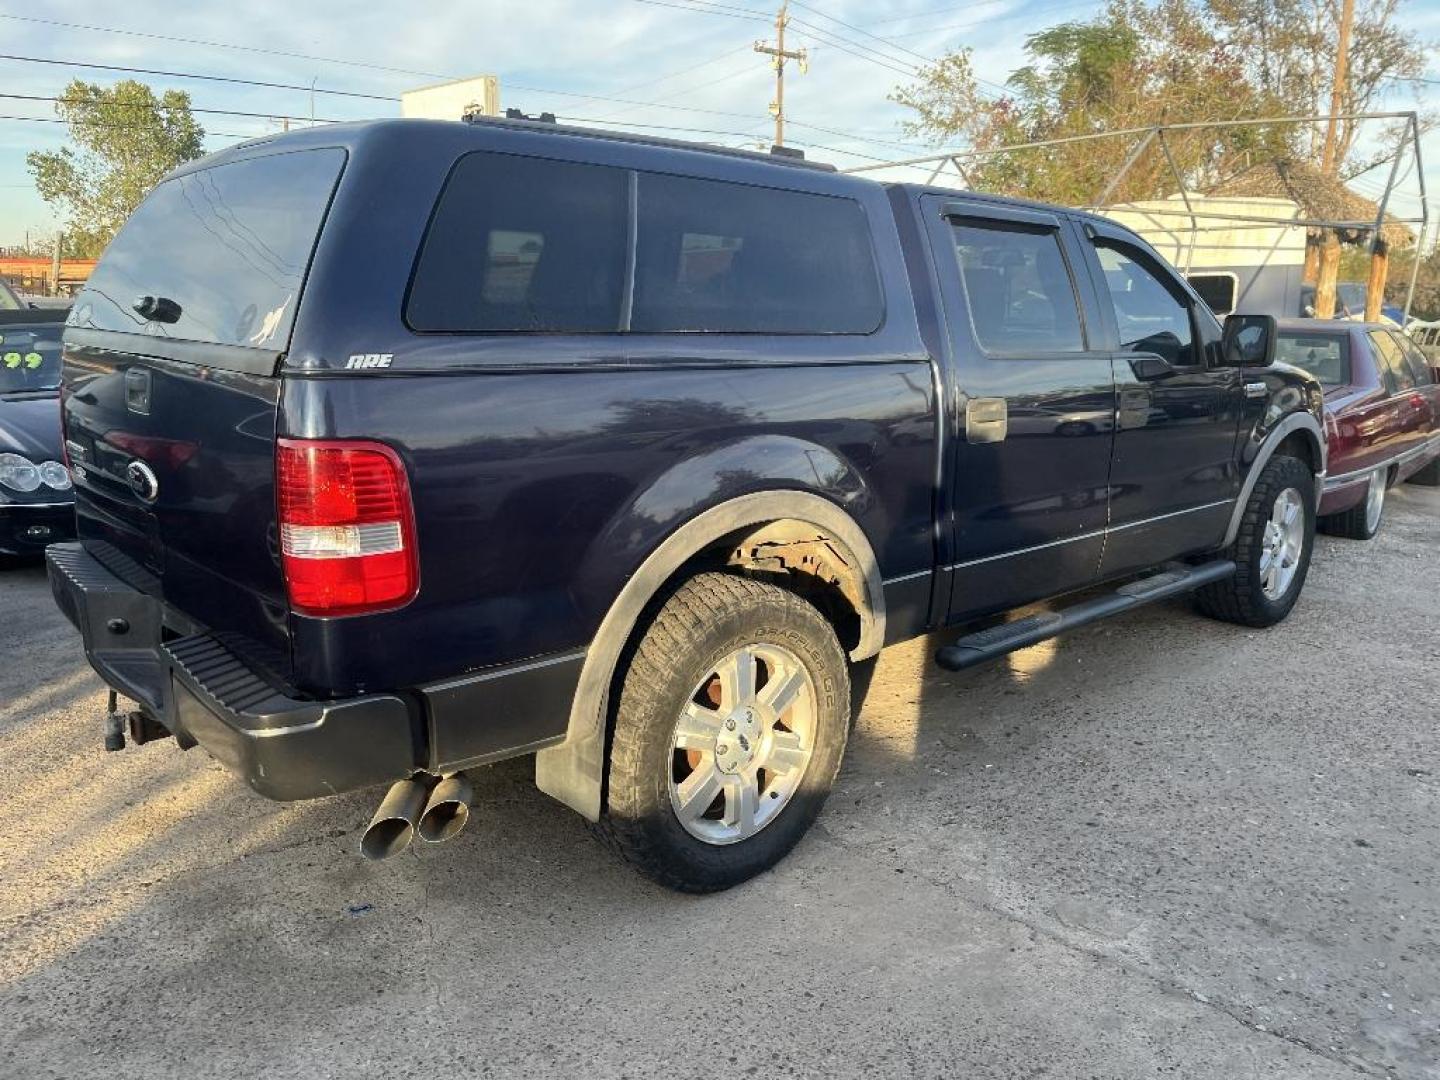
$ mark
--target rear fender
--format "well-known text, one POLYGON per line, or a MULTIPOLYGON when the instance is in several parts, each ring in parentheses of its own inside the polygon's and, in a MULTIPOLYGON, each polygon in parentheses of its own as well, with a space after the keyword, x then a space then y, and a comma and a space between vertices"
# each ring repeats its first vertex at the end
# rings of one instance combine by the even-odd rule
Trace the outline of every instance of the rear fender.
MULTIPOLYGON (((688 561, 726 537, 777 520, 801 521, 837 541, 854 556, 863 582, 859 639, 850 656, 857 660, 877 654, 885 638, 885 607, 879 567, 871 544, 844 502, 853 507, 867 502, 863 486, 850 466, 822 447, 787 438, 759 436, 678 465, 658 479, 597 542, 595 559, 615 565, 636 565, 628 558, 617 558, 616 542, 627 557, 643 542, 649 550, 615 595, 588 649, 575 694, 565 742, 537 753, 536 786, 591 820, 599 820, 604 779, 609 694, 618 661, 648 604, 688 561), (728 489, 741 484, 753 489, 758 483, 815 483, 818 478, 825 484, 824 494, 796 489, 751 490, 725 498, 728 489), (717 496, 724 500, 695 513, 696 498, 712 504, 717 496)), ((590 565, 581 580, 594 579, 596 567, 590 565)))

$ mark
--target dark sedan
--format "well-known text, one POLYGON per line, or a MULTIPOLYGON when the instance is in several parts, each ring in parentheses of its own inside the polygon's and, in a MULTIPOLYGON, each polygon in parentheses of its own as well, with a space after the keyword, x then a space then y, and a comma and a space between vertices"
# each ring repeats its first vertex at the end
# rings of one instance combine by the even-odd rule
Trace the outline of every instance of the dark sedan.
POLYGON ((59 349, 65 311, 24 309, 0 311, 0 557, 39 554, 47 544, 74 536, 74 511, 70 477, 62 455, 58 395, 60 363, 59 349))
POLYGON ((1379 532, 1387 489, 1407 480, 1430 485, 1440 484, 1440 375, 1413 341, 1394 327, 1345 321, 1281 320, 1276 359, 1307 370, 1324 385, 1329 469, 1319 510, 1321 528, 1332 534, 1367 540, 1379 532))

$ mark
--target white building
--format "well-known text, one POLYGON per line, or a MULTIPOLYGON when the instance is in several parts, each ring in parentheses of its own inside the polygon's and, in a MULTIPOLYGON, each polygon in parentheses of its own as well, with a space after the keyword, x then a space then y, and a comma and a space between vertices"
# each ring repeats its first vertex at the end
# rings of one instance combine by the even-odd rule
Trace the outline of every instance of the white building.
POLYGON ((474 77, 449 81, 404 92, 401 96, 401 117, 453 120, 460 120, 468 113, 496 116, 500 114, 498 76, 483 75, 474 77))
POLYGON ((1120 204, 1100 211, 1139 234, 1189 279, 1198 292, 1220 316, 1233 311, 1291 317, 1300 314, 1307 227, 1283 223, 1303 216, 1296 202, 1282 197, 1220 196, 1187 193, 1194 220, 1179 193, 1162 199, 1120 204))

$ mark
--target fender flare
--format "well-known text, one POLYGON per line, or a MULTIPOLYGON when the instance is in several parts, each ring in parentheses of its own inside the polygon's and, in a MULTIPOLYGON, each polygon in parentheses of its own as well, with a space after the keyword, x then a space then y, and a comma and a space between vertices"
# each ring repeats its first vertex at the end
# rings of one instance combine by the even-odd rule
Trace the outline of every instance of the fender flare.
POLYGON ((1226 548, 1235 541, 1249 499, 1262 471, 1280 444, 1293 432, 1302 431, 1310 436, 1316 460, 1321 464, 1315 478, 1316 506, 1322 493, 1326 473, 1327 445, 1323 429, 1319 421, 1310 412, 1296 411, 1286 416, 1272 429, 1261 444, 1247 473, 1233 508, 1231 518, 1221 546, 1226 548))
POLYGON ((885 638, 885 610, 882 580, 872 545, 853 518, 834 503, 810 492, 786 490, 746 494, 700 513, 665 539, 640 565, 611 604, 587 649, 572 704, 565 742, 537 753, 535 782, 540 789, 593 821, 599 821, 605 766, 609 693, 617 663, 646 606, 681 566, 699 552, 731 533, 779 519, 795 519, 812 525, 846 545, 861 564, 868 610, 862 611, 859 642, 850 654, 853 660, 863 660, 879 652, 885 638))

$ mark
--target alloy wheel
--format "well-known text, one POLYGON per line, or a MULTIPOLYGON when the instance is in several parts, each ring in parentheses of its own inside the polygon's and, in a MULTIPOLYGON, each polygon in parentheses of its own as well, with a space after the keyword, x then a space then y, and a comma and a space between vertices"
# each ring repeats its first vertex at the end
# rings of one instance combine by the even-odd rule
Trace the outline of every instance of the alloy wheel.
POLYGON ((675 725, 671 743, 670 798, 677 819, 689 834, 707 843, 721 845, 745 840, 775 820, 797 791, 814 751, 817 718, 815 689, 809 672, 792 651, 770 643, 743 646, 722 658, 697 685, 675 725))
POLYGON ((1272 509, 1272 513, 1265 525, 1259 568, 1262 590, 1267 599, 1277 601, 1286 594, 1294 580, 1304 546, 1306 525, 1303 499, 1299 491, 1291 486, 1279 492, 1272 509))

